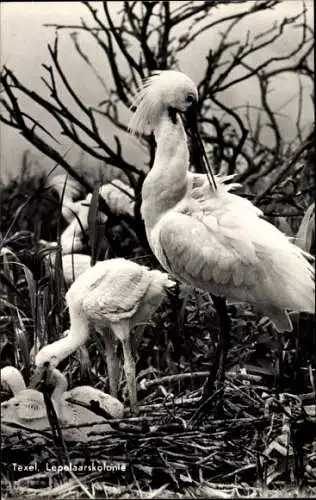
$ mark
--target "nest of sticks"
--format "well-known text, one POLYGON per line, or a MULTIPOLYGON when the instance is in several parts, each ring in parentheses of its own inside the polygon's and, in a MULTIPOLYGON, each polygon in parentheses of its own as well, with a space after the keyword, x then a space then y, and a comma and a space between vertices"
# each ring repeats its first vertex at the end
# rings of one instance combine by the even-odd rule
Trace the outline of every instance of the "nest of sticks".
MULTIPOLYGON (((229 372, 225 382, 224 397, 225 418, 217 418, 216 404, 198 421, 199 391, 188 392, 176 397, 164 387, 176 388, 180 377, 203 377, 201 373, 166 377, 141 383, 140 388, 148 393, 141 401, 139 416, 117 420, 105 419, 104 424, 110 424, 113 430, 90 442, 64 442, 61 435, 57 436, 52 432, 31 431, 19 426, 13 426, 10 438, 2 434, 2 482, 3 498, 100 498, 191 498, 197 497, 228 498, 232 496, 256 497, 265 496, 316 496, 316 414, 315 393, 296 395, 286 393, 273 395, 261 376, 237 371, 229 372)), ((95 435, 91 421, 90 432, 95 435)))

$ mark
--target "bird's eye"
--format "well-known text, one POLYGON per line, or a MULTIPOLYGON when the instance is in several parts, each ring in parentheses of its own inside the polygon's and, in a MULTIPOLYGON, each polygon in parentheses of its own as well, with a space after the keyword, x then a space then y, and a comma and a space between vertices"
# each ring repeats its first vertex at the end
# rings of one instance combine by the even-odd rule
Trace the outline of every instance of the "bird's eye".
POLYGON ((195 99, 194 95, 192 94, 188 94, 186 97, 186 102, 189 103, 193 103, 195 99))

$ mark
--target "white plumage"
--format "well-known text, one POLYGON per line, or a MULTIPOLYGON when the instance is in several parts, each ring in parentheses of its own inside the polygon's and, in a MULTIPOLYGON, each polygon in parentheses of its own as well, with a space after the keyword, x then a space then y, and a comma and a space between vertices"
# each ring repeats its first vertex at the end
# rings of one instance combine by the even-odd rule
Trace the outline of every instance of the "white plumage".
MULTIPOLYGON (((63 275, 66 285, 70 286, 77 277, 83 272, 87 269, 91 267, 91 258, 88 254, 74 253, 68 253, 70 254, 61 255, 63 275)), ((55 267, 56 259, 56 252, 58 248, 57 242, 49 242, 45 240, 40 240, 39 242, 44 249, 53 249, 45 257, 45 259, 48 264, 50 271, 53 272, 55 267)))
MULTIPOLYGON (((83 248, 83 238, 88 229, 88 217, 92 196, 90 192, 84 200, 76 201, 76 213, 69 224, 61 235, 60 241, 62 252, 62 259, 63 273, 65 281, 68 286, 85 270, 89 268, 91 259, 88 255, 79 253, 83 248)), ((133 189, 118 178, 111 183, 104 184, 100 188, 100 194, 107 203, 114 214, 128 214, 132 216, 134 213, 133 189)), ((64 186, 65 180, 64 175, 58 175, 56 180, 57 186, 64 186)), ((53 252, 47 257, 53 269, 55 263, 55 255, 53 252)), ((40 240, 44 245, 52 248, 57 247, 57 242, 47 242, 40 240)), ((100 221, 105 224, 107 217, 104 213, 99 212, 100 221)))
POLYGON ((313 245, 315 241, 315 203, 313 202, 307 209, 303 218, 296 236, 296 245, 303 249, 305 251, 310 252, 313 245))
MULTIPOLYGON (((51 396, 54 407, 62 428, 69 426, 74 426, 74 428, 64 430, 63 435, 66 440, 87 441, 101 438, 93 435, 91 431, 96 432, 101 435, 111 430, 111 425, 103 424, 104 418, 79 405, 74 401, 88 405, 93 401, 99 404, 100 408, 106 411, 111 417, 118 419, 123 417, 124 408, 121 402, 115 398, 99 390, 89 386, 80 386, 67 392, 67 381, 64 375, 56 369, 52 369, 48 381, 55 387, 51 396), (100 422, 100 424, 92 427, 76 427, 83 424, 89 424, 93 422, 100 422)), ((14 397, 5 402, 1 403, 1 421, 4 426, 5 433, 12 434, 11 428, 5 425, 7 423, 17 423, 32 430, 50 430, 50 426, 45 405, 43 394, 35 389, 27 389, 22 375, 15 367, 7 366, 1 370, 1 385, 13 393, 14 397)))
POLYGON ((117 179, 109 183, 105 184, 100 187, 100 194, 107 203, 114 214, 128 214, 132 216, 134 215, 134 191, 129 185, 122 181, 117 179))
MULTIPOLYGON (((83 247, 83 238, 84 234, 88 229, 88 216, 92 195, 90 192, 84 200, 76 202, 76 215, 61 235, 62 261, 64 279, 68 286, 85 270, 89 268, 91 259, 88 255, 79 253, 83 247)), ((112 183, 107 183, 100 187, 100 194, 107 203, 114 214, 126 214, 133 215, 134 211, 133 189, 122 181, 117 179, 112 183)), ((53 252, 48 256, 52 269, 55 264, 55 254, 53 252)), ((56 242, 47 242, 40 240, 45 246, 53 248, 57 246, 56 242)), ((102 223, 106 222, 107 216, 99 211, 99 216, 102 223)))
POLYGON ((305 252, 296 246, 280 231, 262 218, 262 212, 249 201, 230 192, 236 185, 224 183, 225 179, 216 177, 217 191, 211 188, 206 175, 189 173, 189 153, 186 134, 180 115, 188 110, 198 97, 196 86, 186 75, 176 71, 164 71, 149 78, 136 99, 137 108, 131 123, 132 132, 154 131, 157 147, 153 167, 145 179, 142 192, 142 213, 150 246, 163 267, 182 282, 219 296, 252 303, 259 310, 271 318, 278 331, 292 330, 292 325, 287 310, 315 312, 314 267, 307 261, 305 252))
MULTIPOLYGON (((88 386, 80 386, 67 391, 67 378, 58 370, 54 368, 49 370, 48 375, 48 382, 55 388, 53 394, 52 399, 63 431, 63 435, 66 440, 78 441, 82 441, 86 442, 100 439, 100 436, 112 430, 110 424, 104 424, 104 417, 97 415, 92 411, 80 405, 82 403, 89 406, 92 402, 97 403, 100 409, 108 413, 110 418, 119 419, 123 417, 124 411, 124 406, 119 400, 95 388, 88 386), (80 427, 84 424, 99 423, 90 427, 80 427)), ((32 383, 39 377, 35 376, 32 383)))
MULTIPOLYGON (((83 235, 88 229, 88 216, 92 195, 90 192, 83 201, 77 202, 78 204, 76 215, 70 224, 63 232, 61 236, 61 244, 63 254, 80 251, 83 247, 83 235)), ((112 212, 117 215, 122 214, 128 214, 133 215, 134 212, 133 189, 122 181, 117 179, 111 183, 107 183, 100 187, 100 194, 107 203, 112 212)), ((105 223, 108 217, 103 213, 99 211, 100 222, 105 223)))
POLYGON ((1 369, 0 374, 0 379, 2 387, 6 390, 11 391, 14 396, 26 388, 25 382, 21 373, 18 369, 10 365, 1 369))
POLYGON ((61 173, 56 175, 52 177, 48 177, 46 183, 46 187, 51 187, 55 189, 61 199, 63 195, 62 214, 66 221, 69 223, 73 220, 80 207, 80 202, 74 200, 81 199, 82 193, 82 188, 78 181, 70 177, 65 174, 61 173))
POLYGON ((71 325, 67 336, 41 349, 34 362, 39 369, 47 362, 52 366, 57 366, 59 362, 85 343, 89 336, 89 325, 93 327, 104 336, 105 346, 105 352, 111 395, 116 396, 118 387, 119 365, 116 351, 118 340, 122 343, 124 358, 124 367, 132 412, 136 410, 137 395, 136 397, 135 366, 131 351, 130 332, 135 325, 148 321, 162 302, 165 295, 165 288, 175 285, 166 274, 156 270, 150 270, 146 267, 122 258, 99 262, 79 276, 67 292, 66 299, 69 309, 71 325))
MULTIPOLYGON (((3 424, 12 422, 20 424, 30 429, 39 430, 49 430, 49 424, 44 401, 43 394, 35 389, 27 389, 23 378, 20 372, 15 367, 7 366, 1 370, 1 385, 5 388, 10 389, 14 396, 7 401, 1 403, 1 421, 3 424)), ((53 401, 58 392, 58 387, 52 394, 53 401)))
MULTIPOLYGON (((63 254, 67 254, 79 252, 83 247, 83 238, 85 233, 88 229, 88 216, 92 195, 89 193, 84 200, 80 201, 76 215, 71 222, 66 228, 61 235, 60 239, 62 251, 63 254)), ((105 222, 106 218, 102 213, 100 217, 104 217, 103 222, 105 222)))
POLYGON ((85 271, 91 267, 91 258, 89 255, 76 253, 74 254, 68 254, 62 256, 62 262, 63 274, 65 282, 69 286, 85 271))

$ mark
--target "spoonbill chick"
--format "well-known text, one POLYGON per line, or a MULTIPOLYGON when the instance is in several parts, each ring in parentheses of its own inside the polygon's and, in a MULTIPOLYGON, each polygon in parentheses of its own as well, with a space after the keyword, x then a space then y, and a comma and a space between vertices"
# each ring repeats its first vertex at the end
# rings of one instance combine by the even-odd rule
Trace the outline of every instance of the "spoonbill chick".
MULTIPOLYGON (((109 419, 122 419, 124 412, 124 406, 119 400, 105 393, 100 390, 86 385, 67 390, 67 378, 57 369, 48 368, 48 373, 47 382, 54 387, 54 399, 52 396, 63 432, 64 440, 81 441, 86 442, 100 439, 103 434, 112 430, 110 424, 104 424, 104 417, 97 415, 91 410, 80 405, 90 405, 93 403, 109 415, 109 419), (84 427, 85 423, 89 427, 84 427), (92 423, 97 425, 90 426, 92 423)), ((38 386, 42 378, 43 372, 38 372, 32 376, 32 385, 38 386)))
MULTIPOLYGON (((71 222, 62 233, 60 239, 61 246, 63 254, 67 254, 80 252, 84 245, 83 240, 85 232, 88 230, 88 215, 92 196, 90 192, 84 200, 80 200, 78 209, 76 215, 71 222)), ((106 222, 106 216, 102 213, 100 214, 102 222, 106 222)))
MULTIPOLYGON (((71 222, 61 235, 61 244, 63 254, 78 252, 83 249, 83 238, 84 234, 88 229, 88 215, 92 197, 92 193, 89 193, 84 200, 76 203, 78 204, 76 214, 71 222)), ((101 186, 99 193, 106 202, 113 213, 117 215, 122 214, 128 214, 133 216, 134 212, 134 194, 133 189, 122 181, 118 179, 112 183, 108 183, 101 186)), ((102 223, 106 223, 107 216, 99 210, 99 216, 102 223)))
MULTIPOLYGON (((67 392, 67 379, 59 370, 54 369, 49 372, 48 383, 54 387, 51 398, 62 428, 66 427, 63 432, 65 440, 88 441, 99 439, 101 435, 111 430, 111 426, 103 423, 105 419, 79 404, 89 405, 93 403, 108 414, 109 418, 118 419, 123 417, 124 409, 123 404, 115 398, 95 388, 88 386, 79 386, 67 392), (93 423, 100 423, 90 427, 80 427, 85 424, 93 423), (70 430, 67 426, 73 426, 70 430)), ((22 375, 15 367, 7 366, 1 370, 1 385, 13 393, 14 397, 1 404, 1 421, 4 425, 5 434, 12 434, 11 428, 4 424, 8 423, 17 423, 34 430, 49 430, 50 426, 43 394, 34 388, 27 389, 22 375)), ((32 385, 36 386, 40 379, 35 380, 33 375, 32 385)))
POLYGON ((122 214, 128 214, 132 216, 134 215, 134 192, 132 188, 120 179, 116 179, 110 183, 107 183, 101 186, 99 192, 102 197, 107 203, 113 213, 117 215, 122 214))
POLYGON ((150 270, 146 267, 122 258, 117 258, 99 262, 79 276, 69 289, 66 295, 66 300, 69 308, 70 326, 67 336, 41 349, 35 359, 36 368, 41 369, 48 361, 51 367, 55 367, 65 358, 86 342, 89 336, 89 325, 93 326, 96 331, 103 334, 105 345, 105 355, 109 380, 110 392, 113 396, 117 396, 119 371, 119 361, 117 355, 118 340, 122 343, 124 358, 124 368, 132 413, 136 411, 137 396, 135 374, 135 364, 132 354, 130 333, 133 327, 149 320, 154 312, 162 302, 165 296, 165 288, 174 286, 174 282, 169 279, 168 275, 157 270, 150 270))
POLYGON ((83 195, 83 191, 82 187, 79 182, 74 179, 63 173, 54 175, 53 177, 48 176, 46 183, 46 187, 50 187, 55 189, 59 196, 60 200, 62 199, 62 214, 65 220, 69 223, 73 220, 78 211, 80 207, 80 199, 83 195))
MULTIPOLYGON (((86 270, 91 267, 91 258, 88 254, 74 253, 63 255, 61 257, 62 263, 63 275, 66 285, 70 286, 78 277, 81 274, 86 270)), ((56 254, 53 252, 47 256, 51 270, 51 272, 54 268, 56 259, 56 254)), ((54 247, 52 244, 50 246, 54 247)))
MULTIPOLYGON (((37 390, 33 389, 27 389, 23 378, 19 370, 12 366, 8 366, 1 369, 1 385, 12 392, 15 395, 7 401, 1 403, 1 421, 3 424, 13 422, 24 426, 32 430, 44 430, 50 427, 47 415, 43 394, 37 390)), ((52 400, 58 396, 58 388, 56 388, 52 395, 52 400)))
POLYGON ((1 369, 0 374, 0 380, 2 387, 6 390, 10 391, 15 396, 20 392, 25 389, 26 389, 26 385, 23 377, 20 371, 16 368, 10 365, 1 369))
POLYGON ((131 133, 154 133, 156 144, 154 163, 143 184, 141 213, 144 220, 148 240, 153 252, 165 270, 173 275, 181 282, 211 293, 213 301, 221 320, 218 360, 221 375, 229 343, 230 322, 224 297, 253 304, 262 313, 269 317, 279 332, 293 330, 287 310, 315 312, 315 301, 314 267, 307 260, 308 255, 294 244, 274 226, 262 218, 263 213, 248 200, 231 193, 236 184, 225 183, 228 179, 214 176, 208 164, 202 142, 197 130, 196 115, 198 96, 197 87, 189 77, 179 71, 161 71, 148 78, 140 90, 135 101, 136 109, 130 125, 131 133), (207 175, 189 173, 189 153, 187 137, 182 119, 184 113, 191 126, 191 132, 200 150, 200 161, 207 175))
MULTIPOLYGON (((71 285, 76 278, 83 272, 91 266, 91 258, 88 254, 74 253, 69 253, 61 256, 63 275, 65 282, 67 286, 71 285)), ((42 248, 46 250, 52 249, 53 251, 49 252, 45 257, 45 259, 49 266, 51 272, 53 272, 55 267, 56 259, 56 252, 58 248, 57 242, 49 242, 45 240, 41 239, 39 242, 42 248)))

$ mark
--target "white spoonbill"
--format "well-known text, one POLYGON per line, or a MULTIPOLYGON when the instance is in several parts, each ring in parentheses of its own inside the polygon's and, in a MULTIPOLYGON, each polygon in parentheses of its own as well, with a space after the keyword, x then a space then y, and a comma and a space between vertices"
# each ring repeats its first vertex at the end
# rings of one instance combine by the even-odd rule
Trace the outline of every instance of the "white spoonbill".
MULTIPOLYGON (((25 427, 36 430, 49 430, 50 427, 47 415, 43 394, 37 390, 26 388, 25 382, 19 370, 12 366, 8 366, 1 369, 1 385, 5 388, 10 389, 14 396, 7 401, 1 403, 1 421, 3 424, 12 422, 23 425, 25 427)), ((52 395, 52 400, 58 396, 58 388, 56 388, 52 395)))
POLYGON ((26 389, 26 385, 23 377, 20 371, 16 368, 10 365, 2 368, 0 372, 0 381, 3 388, 12 392, 13 395, 15 396, 22 390, 26 389))
MULTIPOLYGON (((61 234, 60 239, 61 249, 62 255, 75 254, 77 255, 84 247, 84 235, 88 228, 88 217, 89 207, 88 202, 90 203, 92 194, 88 194, 86 199, 76 202, 77 206, 76 213, 70 223, 61 234)), ((44 247, 50 248, 57 248, 57 241, 51 242, 41 239, 40 242, 44 247)), ((54 266, 54 257, 51 253, 52 263, 54 266)), ((101 220, 105 222, 106 216, 101 220)), ((104 217, 102 213, 100 217, 104 217)))
MULTIPOLYGON (((68 287, 83 271, 90 267, 91 259, 88 255, 79 253, 82 249, 84 244, 83 239, 84 234, 88 229, 88 216, 92 195, 90 192, 84 200, 77 201, 76 212, 71 222, 61 235, 61 241, 63 276, 68 287)), ((133 216, 134 210, 133 189, 118 178, 111 183, 106 183, 100 187, 100 194, 107 203, 114 215, 127 214, 133 216)), ((54 249, 57 248, 57 242, 48 242, 40 239, 40 243, 45 247, 54 249)), ((47 257, 52 270, 54 267, 56 258, 55 253, 51 252, 47 257)), ((99 214, 102 223, 106 222, 107 216, 101 212, 99 214)))
MULTIPOLYGON (((220 358, 219 363, 222 371, 228 344, 230 325, 223 297, 250 303, 271 319, 278 331, 291 331, 292 325, 287 310, 315 312, 314 268, 306 259, 306 253, 289 241, 287 237, 262 217, 262 212, 249 201, 230 192, 236 185, 223 183, 225 179, 213 176, 210 170, 211 179, 206 175, 189 173, 189 152, 185 130, 180 114, 191 115, 199 98, 196 86, 189 77, 179 71, 161 71, 148 78, 135 99, 136 110, 130 125, 131 132, 154 133, 156 144, 154 163, 143 184, 141 210, 149 243, 153 252, 165 270, 173 275, 181 282, 211 293, 221 319, 220 358)), ((193 130, 197 143, 201 149, 201 159, 207 172, 205 155, 195 124, 193 130)))
POLYGON ((61 173, 53 176, 54 177, 48 176, 46 183, 46 187, 50 187, 55 189, 59 196, 60 200, 62 199, 62 214, 65 220, 69 223, 73 220, 80 207, 80 201, 77 201, 82 198, 84 190, 83 189, 79 182, 74 179, 66 174, 61 173))
MULTIPOLYGON (((83 238, 84 234, 88 229, 88 216, 92 195, 90 192, 83 201, 77 202, 78 203, 76 215, 68 226, 61 235, 61 239, 62 253, 65 254, 81 251, 83 247, 83 238)), ((128 214, 133 216, 134 212, 134 193, 132 188, 117 178, 113 183, 108 183, 101 186, 99 192, 102 197, 107 203, 113 214, 128 214)), ((102 223, 106 223, 107 217, 104 213, 99 212, 100 219, 102 223)))
MULTIPOLYGON (((85 385, 67 391, 67 379, 57 368, 49 371, 48 382, 53 388, 51 398, 62 427, 73 426, 73 428, 64 430, 63 434, 66 439, 85 441, 99 439, 100 435, 111 430, 111 426, 103 423, 105 419, 79 404, 89 405, 94 404, 109 415, 109 418, 119 419, 123 417, 124 409, 123 405, 120 401, 98 389, 85 385), (99 425, 91 427, 76 427, 84 424, 88 424, 99 421, 99 425), (91 431, 99 433, 94 436, 91 431)), ((13 422, 35 430, 50 430, 50 426, 43 394, 34 388, 27 389, 22 375, 15 367, 7 366, 1 370, 1 385, 11 391, 15 397, 1 403, 1 420, 3 424, 13 422)), ((5 427, 6 433, 11 434, 11 428, 5 427)), ((40 380, 33 377, 33 386, 40 380)))
POLYGON ((89 255, 76 253, 74 254, 68 254, 62 256, 62 262, 63 274, 65 282, 69 286, 85 271, 91 267, 91 258, 89 255))
MULTIPOLYGON (((74 253, 69 253, 71 254, 61 255, 63 275, 66 285, 70 286, 78 277, 81 274, 86 270, 91 267, 91 258, 88 254, 74 253)), ((55 252, 51 252, 46 257, 49 263, 50 269, 52 272, 54 269, 56 260, 56 256, 55 252)), ((53 249, 56 248, 57 250, 57 243, 45 242, 44 240, 40 240, 42 244, 53 249)))
MULTIPOLYGON (((58 417, 62 426, 64 440, 81 441, 85 442, 99 439, 103 434, 112 430, 110 424, 104 424, 104 417, 97 415, 81 404, 93 407, 93 403, 100 409, 107 413, 110 419, 122 419, 124 412, 124 406, 120 401, 98 389, 85 385, 67 391, 67 378, 57 369, 48 367, 47 382, 54 387, 54 391, 52 399, 56 408, 58 417), (89 427, 81 427, 83 424, 100 423, 89 427)), ((44 371, 34 374, 31 383, 36 386, 40 383, 44 371)))
POLYGON ((122 214, 128 214, 132 216, 134 215, 134 190, 127 184, 120 179, 116 179, 110 183, 107 183, 101 186, 99 192, 102 197, 107 203, 112 212, 117 215, 122 214))
MULTIPOLYGON (((85 232, 88 230, 88 221, 89 205, 91 201, 92 195, 89 193, 84 200, 80 200, 76 214, 71 222, 65 229, 62 233, 60 239, 61 246, 63 254, 77 253, 81 251, 84 245, 84 240, 83 240, 85 232)), ((104 221, 106 220, 106 216, 104 216, 104 221)), ((103 214, 100 215, 103 217, 103 214)))
POLYGON ((119 369, 119 361, 117 355, 117 345, 119 340, 122 344, 124 357, 124 368, 132 413, 136 411, 137 397, 135 375, 135 363, 132 355, 130 333, 131 329, 138 324, 148 321, 162 302, 166 294, 165 288, 174 286, 174 282, 170 280, 167 274, 157 270, 150 270, 146 267, 122 258, 117 258, 97 263, 79 276, 69 289, 66 295, 66 300, 69 307, 70 323, 70 329, 67 336, 41 349, 35 359, 36 368, 40 369, 48 362, 51 367, 55 367, 65 358, 86 342, 89 336, 89 326, 93 326, 95 330, 103 335, 105 344, 105 355, 109 380, 110 392, 113 396, 117 396, 119 369))

